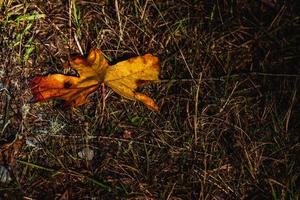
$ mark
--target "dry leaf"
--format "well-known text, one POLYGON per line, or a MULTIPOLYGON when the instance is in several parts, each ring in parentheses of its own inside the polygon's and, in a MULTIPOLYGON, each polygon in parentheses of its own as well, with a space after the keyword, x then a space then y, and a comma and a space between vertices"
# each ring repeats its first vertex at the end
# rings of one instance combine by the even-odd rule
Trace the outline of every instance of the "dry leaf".
POLYGON ((33 78, 30 82, 34 102, 47 100, 53 98, 57 98, 65 100, 70 106, 77 106, 86 103, 88 95, 98 89, 101 83, 103 82, 109 86, 119 94, 126 98, 143 102, 147 107, 158 112, 158 107, 154 101, 149 97, 141 93, 136 92, 136 89, 140 86, 152 81, 158 80, 159 72, 160 70, 158 58, 150 54, 129 59, 129 60, 120 62, 113 66, 109 66, 107 61, 100 50, 96 49, 92 49, 86 59, 82 57, 78 57, 70 61, 70 65, 78 72, 79 77, 60 74, 54 74, 46 76, 40 76, 33 78))
POLYGON ((10 173, 10 169, 12 169, 15 167, 16 163, 16 158, 20 152, 22 147, 23 147, 24 142, 24 138, 20 136, 16 136, 13 141, 6 142, 5 144, 0 144, 0 182, 7 183, 11 181, 10 173))
POLYGON ((6 165, 13 166, 16 164, 16 160, 15 158, 17 154, 19 154, 20 151, 23 146, 24 142, 24 138, 20 136, 15 136, 18 138, 16 138, 12 141, 0 145, 0 165, 6 165))
POLYGON ((159 109, 155 102, 149 97, 141 93, 136 92, 136 89, 140 86, 152 81, 158 80, 159 73, 160 69, 159 62, 158 58, 150 54, 145 54, 147 55, 137 57, 124 61, 120 62, 115 65, 108 68, 104 79, 104 83, 110 87, 116 92, 124 97, 129 99, 142 101, 147 107, 153 110, 157 110, 159 109))
POLYGON ((78 151, 78 156, 82 159, 87 159, 85 160, 90 161, 94 158, 95 154, 93 150, 93 149, 86 147, 87 148, 83 148, 79 153, 78 151))
POLYGON ((5 167, 0 165, 0 182, 3 183, 9 183, 12 179, 10 175, 10 174, 9 170, 5 167))
POLYGON ((76 106, 84 104, 87 100, 87 96, 98 89, 100 83, 103 82, 104 78, 105 71, 108 66, 108 64, 101 51, 96 49, 92 49, 86 59, 82 57, 78 57, 70 61, 71 67, 75 69, 78 73, 79 77, 60 74, 54 74, 46 76, 40 76, 33 78, 30 82, 34 102, 43 101, 52 98, 57 98, 65 100, 70 106, 76 106))

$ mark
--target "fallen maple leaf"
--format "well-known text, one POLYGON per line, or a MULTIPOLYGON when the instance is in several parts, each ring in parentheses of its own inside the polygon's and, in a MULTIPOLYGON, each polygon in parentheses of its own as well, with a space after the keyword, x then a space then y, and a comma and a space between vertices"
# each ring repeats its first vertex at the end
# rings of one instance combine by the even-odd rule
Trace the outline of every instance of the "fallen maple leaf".
POLYGON ((110 66, 101 51, 97 49, 92 49, 86 58, 78 57, 70 61, 70 66, 78 72, 79 76, 72 76, 61 74, 53 74, 45 76, 37 76, 30 81, 30 85, 32 92, 34 102, 43 101, 53 98, 57 98, 65 100, 70 106, 78 106, 86 103, 89 94, 97 90, 101 83, 104 83, 110 87, 116 92, 122 96, 129 99, 142 101, 148 108, 157 111, 159 109, 156 103, 149 97, 135 90, 140 86, 146 84, 150 81, 158 80, 160 68, 159 63, 159 59, 151 54, 147 54, 143 56, 139 56, 125 61, 120 62, 115 65, 110 66))

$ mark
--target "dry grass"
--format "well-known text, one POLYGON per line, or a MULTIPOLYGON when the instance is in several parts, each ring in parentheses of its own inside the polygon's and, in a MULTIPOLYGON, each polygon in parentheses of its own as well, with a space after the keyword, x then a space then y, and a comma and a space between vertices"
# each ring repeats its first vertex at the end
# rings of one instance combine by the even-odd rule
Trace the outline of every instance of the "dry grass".
POLYGON ((299 37, 300 19, 296 12, 300 8, 298 1, 278 2, 273 6, 267 1, 247 1, 149 0, 133 0, 95 1, 71 0, 67 1, 51 0, 46 1, 4 0, 0 5, 0 113, 0 145, 16 135, 23 136, 27 142, 17 156, 17 163, 9 170, 13 180, 9 183, 0 183, 0 198, 13 199, 28 197, 37 199, 155 199, 298 199, 300 194, 300 140, 299 51, 299 37), (27 81, 35 75, 63 71, 62 65, 73 54, 87 53, 91 47, 101 48, 112 63, 136 55, 152 53, 160 57, 162 67, 161 76, 162 82, 143 89, 161 105, 161 114, 151 112, 140 103, 127 100, 110 91, 107 98, 106 113, 101 113, 102 102, 100 91, 92 95, 88 104, 72 110, 61 109, 57 101, 33 104, 28 103, 31 97, 27 81), (77 154, 87 147, 95 152, 92 160, 81 158, 77 154))

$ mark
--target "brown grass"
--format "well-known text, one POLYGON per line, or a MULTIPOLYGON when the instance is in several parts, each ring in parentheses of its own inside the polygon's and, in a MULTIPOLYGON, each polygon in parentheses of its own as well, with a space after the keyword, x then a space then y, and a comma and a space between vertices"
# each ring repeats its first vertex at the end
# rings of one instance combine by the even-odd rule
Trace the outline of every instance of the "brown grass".
POLYGON ((51 0, 46 1, 4 0, 0 5, 0 145, 13 140, 16 135, 23 137, 26 142, 17 157, 16 163, 10 167, 6 166, 13 180, 8 183, 0 183, 0 198, 9 199, 31 198, 36 199, 216 199, 298 199, 300 194, 300 145, 299 132, 300 128, 299 63, 299 3, 295 1, 283 2, 279 1, 273 6, 272 1, 247 1, 149 0, 145 1, 135 0, 95 1, 71 0, 67 1, 51 0), (58 101, 30 104, 31 93, 27 81, 36 75, 64 71, 62 65, 74 54, 85 54, 93 47, 101 48, 111 63, 145 53, 153 53, 161 59, 161 82, 148 87, 143 90, 155 99, 161 107, 161 114, 152 112, 140 103, 124 99, 108 89, 105 114, 101 112, 102 102, 100 91, 91 95, 89 103, 76 109, 62 109, 58 101), (81 159, 78 154, 86 147, 94 151, 93 160, 81 159))

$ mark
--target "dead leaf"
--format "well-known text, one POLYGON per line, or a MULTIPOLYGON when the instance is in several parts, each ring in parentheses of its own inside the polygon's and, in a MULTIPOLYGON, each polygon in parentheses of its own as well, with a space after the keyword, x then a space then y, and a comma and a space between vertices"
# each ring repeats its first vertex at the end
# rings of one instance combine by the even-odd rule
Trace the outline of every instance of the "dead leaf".
POLYGON ((82 159, 86 159, 88 161, 94 160, 93 159, 95 155, 94 150, 88 147, 85 147, 87 148, 83 148, 79 153, 78 151, 78 156, 82 159))
POLYGON ((61 74, 54 74, 46 76, 40 76, 33 78, 30 82, 34 102, 43 101, 53 98, 57 98, 65 100, 70 106, 78 106, 86 103, 88 95, 97 90, 101 83, 103 82, 119 94, 126 98, 143 102, 147 107, 158 112, 158 106, 150 97, 135 91, 138 87, 146 84, 152 81, 158 80, 159 72, 160 70, 158 58, 150 54, 133 58, 120 62, 115 65, 110 66, 101 51, 97 49, 92 49, 86 59, 82 57, 78 57, 70 61, 70 66, 76 70, 79 75, 78 77, 61 74))
POLYGON ((3 183, 9 183, 12 179, 10 175, 10 174, 9 170, 5 167, 0 165, 0 182, 3 183))
POLYGON ((159 79, 159 73, 160 69, 159 62, 158 58, 150 54, 145 54, 147 55, 135 57, 125 61, 120 62, 113 66, 107 68, 106 74, 104 79, 104 83, 110 87, 116 92, 122 96, 126 98, 134 100, 138 100, 142 102, 149 108, 156 111, 159 109, 156 103, 149 97, 143 94, 135 91, 137 88, 150 82, 151 81, 155 81, 159 79))
POLYGON ((12 142, 8 142, 0 145, 0 165, 7 166, 15 166, 16 162, 16 155, 19 154, 20 151, 23 146, 24 142, 24 138, 20 136, 15 136, 18 138, 15 138, 12 142))
POLYGON ((69 200, 71 196, 71 188, 67 188, 60 198, 58 199, 61 200, 69 200))
POLYGON ((87 100, 87 96, 98 89, 99 85, 104 79, 104 75, 108 64, 101 51, 96 49, 92 49, 86 59, 82 57, 78 57, 70 61, 71 67, 75 69, 78 73, 79 77, 60 74, 55 74, 44 76, 40 76, 33 78, 30 82, 34 102, 43 101, 53 98, 57 98, 65 100, 70 106, 78 106, 84 104, 87 100))
POLYGON ((16 136, 13 141, 9 141, 3 144, 0 144, 0 182, 6 183, 11 181, 12 179, 10 176, 10 170, 14 168, 16 164, 16 158, 20 151, 23 146, 24 142, 24 138, 20 136, 16 136))

